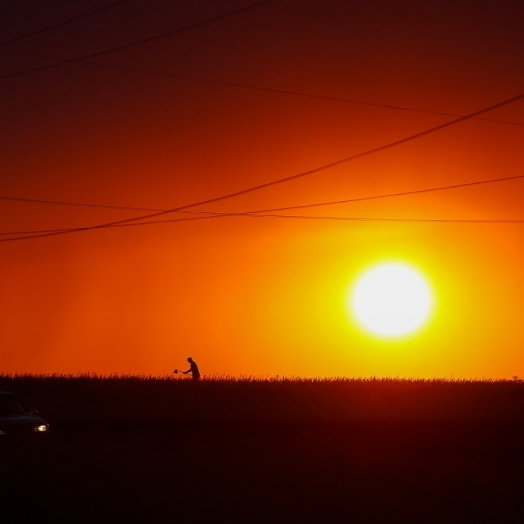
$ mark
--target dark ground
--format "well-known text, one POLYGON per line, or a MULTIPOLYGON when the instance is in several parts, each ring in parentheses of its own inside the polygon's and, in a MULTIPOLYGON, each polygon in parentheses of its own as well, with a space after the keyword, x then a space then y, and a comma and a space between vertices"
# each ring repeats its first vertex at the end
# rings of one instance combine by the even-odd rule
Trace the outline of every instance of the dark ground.
POLYGON ((0 522, 7 524, 23 522, 83 523, 126 522, 272 523, 337 522, 380 523, 524 523, 524 426, 520 423, 455 423, 379 422, 312 424, 227 424, 124 423, 63 422, 54 424, 52 432, 34 438, 0 443, 0 522))

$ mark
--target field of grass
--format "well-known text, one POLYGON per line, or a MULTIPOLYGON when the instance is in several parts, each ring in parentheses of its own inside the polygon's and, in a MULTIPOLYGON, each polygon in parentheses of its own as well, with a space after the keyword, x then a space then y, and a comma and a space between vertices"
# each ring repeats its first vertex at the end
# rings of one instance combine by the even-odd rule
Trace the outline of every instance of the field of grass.
POLYGON ((470 422, 507 423, 524 422, 524 383, 519 380, 503 381, 447 380, 355 379, 245 379, 223 378, 203 380, 197 383, 185 378, 125 376, 0 375, 0 390, 12 391, 20 395, 28 405, 36 407, 52 421, 112 422, 127 421, 152 422, 205 423, 220 422, 235 423, 267 422, 276 423, 372 422, 383 421, 450 422, 465 423, 470 422))
POLYGON ((11 520, 0 517, 0 522, 147 522, 302 523, 306 522, 411 523, 524 523, 524 384, 519 381, 468 381, 373 379, 300 380, 215 379, 198 382, 174 377, 22 376, 0 376, 0 389, 17 393, 51 423, 51 433, 22 441, 0 442, 0 511, 13 511, 11 520))

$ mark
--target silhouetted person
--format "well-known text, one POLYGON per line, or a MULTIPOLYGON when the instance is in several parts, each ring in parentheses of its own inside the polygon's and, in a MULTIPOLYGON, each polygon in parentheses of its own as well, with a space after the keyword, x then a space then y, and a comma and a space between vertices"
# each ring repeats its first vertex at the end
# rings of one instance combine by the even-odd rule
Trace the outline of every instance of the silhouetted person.
POLYGON ((195 380, 199 380, 200 378, 200 373, 197 365, 190 356, 189 358, 188 356, 187 360, 190 364, 190 369, 185 372, 182 371, 183 374, 191 374, 194 381, 195 380))

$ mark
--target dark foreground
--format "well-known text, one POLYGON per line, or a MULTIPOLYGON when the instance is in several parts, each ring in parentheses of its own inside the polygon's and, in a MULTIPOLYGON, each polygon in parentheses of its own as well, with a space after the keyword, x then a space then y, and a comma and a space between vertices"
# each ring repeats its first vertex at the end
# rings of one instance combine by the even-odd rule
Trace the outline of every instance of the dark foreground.
POLYGON ((198 384, 168 379, 129 377, 0 376, 0 389, 14 391, 51 423, 52 432, 23 440, 0 440, 0 524, 33 523, 298 523, 504 524, 524 522, 524 385, 523 381, 367 380, 205 380, 198 384))
POLYGON ((102 423, 69 421, 55 424, 53 432, 36 438, 0 443, 0 522, 107 523, 163 522, 236 523, 352 522, 363 523, 524 523, 524 426, 520 423, 378 422, 306 424, 161 423, 139 424, 135 422, 102 423))

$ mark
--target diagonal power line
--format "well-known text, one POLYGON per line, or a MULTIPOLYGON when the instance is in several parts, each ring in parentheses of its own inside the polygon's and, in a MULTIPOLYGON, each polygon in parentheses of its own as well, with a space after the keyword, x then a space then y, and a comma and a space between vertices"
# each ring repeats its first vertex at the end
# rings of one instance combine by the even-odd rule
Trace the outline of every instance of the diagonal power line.
POLYGON ((166 210, 151 213, 138 217, 104 223, 96 225, 46 233, 41 235, 30 235, 17 237, 9 240, 20 240, 52 236, 105 228, 120 224, 153 218, 207 204, 213 203, 240 196, 309 176, 354 160, 375 154, 447 128, 462 122, 515 102, 524 99, 524 93, 518 95, 442 124, 433 127, 406 137, 350 156, 318 167, 304 172, 254 186, 217 197, 200 201, 166 210))
MULTIPOLYGON (((198 216, 143 222, 137 222, 121 224, 116 224, 108 227, 114 228, 123 227, 148 226, 162 224, 221 218, 256 218, 301 220, 326 221, 351 222, 365 222, 374 223, 378 222, 387 223, 418 223, 451 224, 493 224, 497 225, 510 224, 524 224, 524 219, 454 219, 432 218, 418 218, 362 217, 328 216, 289 215, 248 212, 246 213, 212 212, 193 212, 196 213, 202 213, 198 216)), ((0 236, 20 235, 35 234, 33 238, 37 238, 45 233, 58 232, 58 233, 70 231, 67 229, 55 229, 53 230, 42 230, 3 232, 0 236)), ((0 242, 7 242, 11 241, 22 240, 22 237, 0 239, 0 242)))
MULTIPOLYGON (((466 120, 524 98, 524 94, 521 94, 470 114, 399 140, 378 147, 299 174, 284 178, 218 197, 171 209, 157 210, 147 215, 90 226, 75 228, 52 230, 13 233, 2 233, 8 235, 21 234, 18 237, 0 240, 2 242, 38 238, 126 225, 131 225, 138 220, 144 220, 172 213, 182 212, 191 208, 228 199, 267 187, 287 182, 302 177, 314 174, 334 166, 365 156, 388 149, 466 120)), ((253 216, 257 213, 267 213, 339 204, 369 200, 388 198, 439 191, 519 179, 524 178, 523 174, 508 177, 504 177, 423 189, 333 201, 284 207, 250 212, 222 214, 214 213, 215 216, 253 216)), ((137 211, 141 210, 146 211, 150 208, 112 206, 73 202, 66 202, 8 197, 0 197, 0 200, 5 200, 92 207, 99 207, 137 211)), ((165 221, 168 222, 188 220, 195 220, 208 217, 194 217, 165 221)), ((136 225, 152 224, 157 222, 136 223, 136 225)), ((508 222, 498 221, 504 223, 508 222)))
MULTIPOLYGON (((451 117, 457 117, 464 116, 454 113, 450 113, 439 111, 421 109, 403 106, 350 99, 339 97, 313 94, 300 91, 291 90, 260 86, 235 82, 217 80, 198 77, 153 71, 123 66, 82 61, 84 63, 94 66, 122 70, 190 81, 258 91, 286 95, 297 96, 307 98, 375 107, 431 115, 451 117)), ((496 119, 482 118, 476 118, 474 119, 490 122, 520 126, 524 126, 524 123, 496 119)), ((47 58, 57 58, 55 57, 47 56, 47 58)))
POLYGON ((156 208, 126 206, 109 205, 93 203, 81 202, 61 201, 42 199, 37 199, 14 197, 4 196, 0 196, 0 200, 6 201, 27 203, 42 204, 57 205, 75 207, 79 207, 96 208, 129 211, 155 212, 160 211, 164 209, 156 208))
MULTIPOLYGON (((517 176, 504 177, 422 189, 341 200, 315 203, 262 210, 241 212, 185 211, 179 211, 179 213, 193 215, 189 217, 165 220, 117 224, 108 227, 121 227, 150 225, 218 218, 237 217, 268 218, 301 219, 364 222, 443 223, 462 223, 517 224, 524 223, 523 219, 430 219, 408 218, 383 218, 289 215, 274 214, 277 212, 348 203, 390 198, 435 192, 522 179, 524 175, 515 175, 517 176)), ((18 202, 94 208, 130 211, 161 211, 160 209, 139 207, 110 205, 79 202, 60 201, 0 196, 0 200, 18 202)), ((0 232, 0 236, 9 237, 16 235, 34 235, 35 237, 50 233, 67 233, 71 228, 22 231, 0 232)), ((1 241, 17 240, 22 238, 9 238, 1 241)))
MULTIPOLYGON (((237 213, 227 213, 232 216, 258 213, 267 213, 310 208, 335 205, 390 198, 450 190, 462 188, 503 182, 523 179, 524 175, 509 176, 461 183, 406 191, 345 199, 290 206, 237 213)), ((5 201, 38 204, 59 205, 63 206, 95 208, 128 211, 158 212, 169 211, 166 209, 141 207, 133 206, 122 206, 82 202, 62 201, 3 196, 0 196, 0 200, 5 201)), ((196 212, 194 211, 190 213, 218 213, 213 211, 206 211, 196 212)), ((179 211, 185 213, 188 211, 179 211)))
POLYGON ((49 31, 68 24, 81 19, 86 18, 101 12, 112 9, 122 4, 129 2, 131 0, 121 0, 114 3, 78 16, 74 17, 68 19, 50 26, 36 30, 26 34, 1 42, 0 41, 0 46, 6 45, 29 37, 49 31))
MULTIPOLYGON (((103 64, 82 59, 78 59, 79 63, 86 64, 90 66, 111 69, 120 70, 163 77, 214 85, 230 87, 255 91, 322 100, 374 107, 423 114, 450 117, 457 117, 464 116, 454 113, 449 113, 440 111, 428 110, 396 105, 365 101, 325 95, 320 95, 299 91, 268 87, 254 85, 228 81, 224 81, 171 73, 154 71, 131 67, 109 64, 103 64)), ((32 56, 57 60, 62 60, 62 58, 46 54, 7 49, 2 49, 3 52, 32 56)), ((490 118, 476 117, 475 120, 518 126, 524 126, 524 123, 490 118)))
POLYGON ((168 31, 157 35, 132 42, 94 53, 73 59, 63 60, 59 63, 43 66, 15 73, 0 76, 0 80, 21 76, 35 72, 55 68, 67 64, 80 62, 84 60, 101 56, 114 52, 157 40, 176 34, 190 30, 248 11, 269 3, 276 0, 262 0, 257 3, 218 15, 214 17, 168 31))
POLYGON ((255 211, 254 213, 264 213, 277 212, 310 208, 331 205, 336 205, 359 202, 399 197, 433 192, 437 192, 461 188, 489 184, 514 180, 523 179, 524 175, 517 175, 515 176, 504 177, 498 178, 443 186, 398 192, 378 195, 374 195, 363 197, 359 197, 326 202, 307 204, 255 211))
POLYGON ((195 207, 237 197, 263 189, 285 183, 318 173, 336 166, 386 150, 419 138, 454 125, 503 106, 513 103, 524 98, 524 93, 443 124, 425 130, 401 139, 350 156, 331 163, 320 166, 311 170, 255 186, 217 197, 200 201, 170 209, 151 213, 137 217, 103 223, 95 225, 48 232, 43 234, 27 235, 1 240, 2 242, 47 237, 106 228, 118 225, 157 217, 189 209, 195 207))

